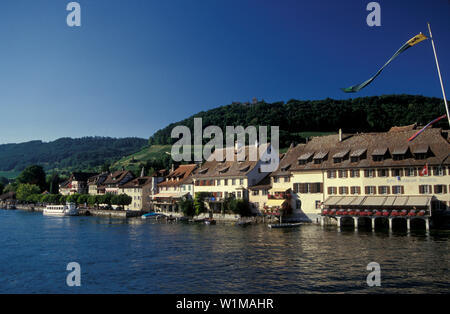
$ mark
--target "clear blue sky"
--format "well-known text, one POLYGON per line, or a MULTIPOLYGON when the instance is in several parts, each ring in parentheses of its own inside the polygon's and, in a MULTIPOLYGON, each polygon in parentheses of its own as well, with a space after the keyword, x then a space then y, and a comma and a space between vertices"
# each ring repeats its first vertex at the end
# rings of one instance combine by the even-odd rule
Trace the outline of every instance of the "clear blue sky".
POLYGON ((0 4, 0 103, 2 110, 0 129, 0 143, 19 142, 37 139, 48 141, 61 137, 102 136, 122 137, 135 136, 148 138, 157 130, 198 112, 236 101, 248 101, 255 97, 271 102, 292 99, 346 98, 397 93, 406 93, 442 97, 430 41, 423 42, 401 55, 367 88, 357 94, 344 94, 339 88, 362 82, 376 72, 401 45, 419 32, 427 33, 426 22, 431 21, 444 81, 450 95, 450 2, 446 0, 420 1, 393 0, 378 1, 381 6, 381 27, 368 27, 366 23, 366 5, 371 1, 224 0, 79 0, 82 10, 82 27, 69 29, 66 22, 68 0, 2 0, 0 4))

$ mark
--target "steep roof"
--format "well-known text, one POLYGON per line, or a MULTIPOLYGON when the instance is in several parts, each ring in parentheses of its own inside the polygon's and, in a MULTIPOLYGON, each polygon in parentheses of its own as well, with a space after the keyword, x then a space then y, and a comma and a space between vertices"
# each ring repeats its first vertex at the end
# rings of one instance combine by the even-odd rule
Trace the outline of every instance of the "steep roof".
POLYGON ((280 161, 280 163, 278 169, 271 174, 274 175, 280 176, 285 175, 289 175, 291 171, 291 168, 297 164, 298 163, 298 159, 301 158, 307 159, 311 157, 314 153, 315 152, 310 152, 305 154, 303 151, 305 146, 305 144, 298 144, 298 145, 294 147, 290 147, 288 151, 286 152, 284 156, 280 161))
POLYGON ((103 184, 106 179, 108 175, 108 173, 102 173, 97 175, 96 175, 89 178, 87 182, 88 182, 88 185, 99 185, 103 184))
POLYGON ((187 184, 190 176, 197 167, 197 164, 189 164, 185 165, 182 165, 178 166, 175 170, 170 172, 166 177, 164 181, 158 184, 158 187, 169 186, 178 186, 183 184, 187 184))
POLYGON ((294 171, 321 169, 358 168, 371 167, 422 166, 427 162, 429 165, 450 164, 450 158, 447 158, 450 153, 450 146, 447 133, 438 128, 427 129, 414 140, 410 142, 407 140, 418 131, 409 127, 404 129, 398 128, 392 128, 389 132, 377 133, 361 133, 351 135, 339 142, 339 135, 331 135, 320 137, 315 137, 309 142, 297 153, 298 157, 307 153, 319 154, 325 155, 325 160, 318 164, 311 162, 304 164, 294 163, 289 170, 294 171), (367 155, 356 162, 351 162, 351 157, 348 157, 338 163, 334 163, 333 156, 341 156, 344 151, 350 153, 346 156, 367 155), (428 152, 427 159, 414 159, 413 153, 428 152), (404 160, 394 160, 391 155, 395 153, 407 153, 404 160), (381 161, 374 161, 372 155, 386 155, 385 159, 381 161))
POLYGON ((107 176, 107 177, 103 184, 105 185, 112 184, 117 184, 121 182, 128 174, 133 174, 129 171, 116 171, 107 176))
POLYGON ((73 172, 70 177, 69 180, 70 181, 88 181, 89 178, 98 174, 98 173, 79 172, 78 172, 73 172))
POLYGON ((146 177, 139 177, 132 180, 122 185, 121 188, 140 188, 148 184, 151 184, 152 180, 152 177, 148 176, 144 176, 146 177))
POLYGON ((200 168, 196 170, 195 174, 192 176, 196 179, 207 178, 236 177, 240 177, 245 176, 254 169, 257 165, 261 156, 260 157, 259 151, 265 151, 270 147, 269 143, 259 146, 261 149, 257 149, 255 156, 252 156, 252 148, 249 146, 242 147, 236 150, 235 147, 227 147, 220 149, 216 149, 214 152, 200 168), (226 159, 227 154, 234 156, 234 160, 228 162, 226 159), (242 154, 246 159, 238 162, 239 154, 242 154), (257 160, 249 160, 253 157, 257 160), (216 161, 221 159, 225 161, 216 161))

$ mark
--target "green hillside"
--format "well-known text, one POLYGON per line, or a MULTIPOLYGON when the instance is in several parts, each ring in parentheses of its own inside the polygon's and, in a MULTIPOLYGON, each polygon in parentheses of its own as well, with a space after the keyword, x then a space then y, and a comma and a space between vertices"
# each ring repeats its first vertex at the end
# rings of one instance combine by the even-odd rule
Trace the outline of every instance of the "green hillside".
POLYGON ((108 162, 113 162, 123 157, 140 150, 147 144, 147 140, 138 138, 124 138, 120 139, 104 137, 85 137, 80 139, 63 138, 50 142, 34 141, 17 144, 8 144, 0 145, 0 169, 2 176, 12 178, 29 165, 41 165, 47 172, 56 171, 62 173, 66 173, 77 170, 97 170, 104 164, 108 162))

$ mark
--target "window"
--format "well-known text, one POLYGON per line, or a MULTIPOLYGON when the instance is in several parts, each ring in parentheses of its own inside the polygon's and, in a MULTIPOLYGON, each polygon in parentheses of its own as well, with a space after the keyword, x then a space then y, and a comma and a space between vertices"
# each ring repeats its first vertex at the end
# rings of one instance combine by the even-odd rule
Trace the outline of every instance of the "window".
POLYGON ((224 179, 224 185, 227 186, 228 184, 228 179, 224 179))
POLYGON ((328 194, 331 195, 336 195, 337 193, 337 187, 328 187, 328 194))
POLYGON ((215 181, 218 183, 216 183, 218 187, 219 186, 221 185, 221 180, 220 179, 215 181))
POLYGON ((347 195, 349 190, 348 187, 339 187, 339 194, 342 195, 347 195))
POLYGON ((403 173, 402 169, 392 169, 392 176, 397 177, 399 177, 403 175, 403 173))
POLYGON ((419 194, 431 194, 432 192, 432 190, 431 185, 419 185, 419 194))
POLYGON ((239 191, 237 193, 237 198, 242 198, 242 193, 243 192, 239 191))
POLYGON ((408 176, 415 176, 416 174, 416 169, 414 168, 407 168, 405 173, 407 177, 408 176))
POLYGON ((234 179, 232 179, 231 184, 234 185, 236 184, 236 180, 234 179))
POLYGON ((352 186, 350 190, 351 192, 351 194, 361 194, 361 188, 358 186, 352 186))
POLYGON ((284 177, 284 182, 290 182, 290 177, 284 177))
POLYGON ((333 162, 336 163, 341 163, 342 162, 342 158, 333 158, 333 162))
POLYGON ((436 194, 440 194, 447 193, 447 186, 445 185, 434 185, 434 193, 436 194))
POLYGON ((378 189, 379 194, 383 195, 385 194, 389 194, 389 190, 390 190, 389 186, 379 186, 378 189))
POLYGON ((384 156, 380 155, 373 155, 373 161, 375 162, 379 162, 384 160, 384 156))
POLYGON ((365 177, 372 178, 376 176, 375 171, 374 169, 366 169, 365 172, 365 177))
POLYGON ((405 159, 405 155, 403 154, 394 154, 393 156, 393 160, 399 161, 397 160, 403 160, 405 159))
POLYGON ((279 177, 274 176, 276 177, 273 178, 274 182, 274 183, 278 183, 279 181, 279 177))
POLYGON ((253 190, 252 193, 253 196, 258 196, 259 194, 259 190, 253 190))
POLYGON ((365 193, 369 195, 377 194, 376 193, 376 187, 374 186, 366 186, 365 189, 365 193))
POLYGON ((262 190, 262 195, 265 196, 269 194, 269 191, 267 189, 263 189, 265 190, 262 190))
POLYGON ((329 170, 327 173, 327 177, 330 178, 336 178, 336 170, 329 170))
POLYGON ((378 172, 378 176, 381 177, 387 177, 389 176, 389 172, 388 169, 379 169, 378 172))
POLYGON ((339 178, 347 178, 348 174, 347 175, 347 170, 339 170, 338 173, 339 178))
POLYGON ((434 167, 433 170, 433 175, 436 176, 443 176, 444 174, 444 168, 440 166, 438 167, 434 167))
POLYGON ((321 207, 322 202, 320 200, 316 200, 315 203, 315 207, 316 209, 320 209, 321 207))
POLYGON ((350 176, 351 178, 358 177, 360 176, 360 172, 359 169, 351 169, 350 172, 350 176))
POLYGON ((240 179, 240 185, 244 185, 244 179, 240 179))
POLYGON ((397 186, 392 186, 392 194, 404 194, 404 187, 402 186, 395 185, 397 186))

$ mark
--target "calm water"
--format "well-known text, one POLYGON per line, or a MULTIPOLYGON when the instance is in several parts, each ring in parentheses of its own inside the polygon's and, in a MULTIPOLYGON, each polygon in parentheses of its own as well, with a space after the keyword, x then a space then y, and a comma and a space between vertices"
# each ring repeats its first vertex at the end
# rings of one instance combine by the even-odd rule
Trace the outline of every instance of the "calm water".
POLYGON ((424 231, 397 233, 344 230, 339 233, 335 227, 322 228, 315 225, 306 225, 294 230, 271 230, 263 225, 241 227, 230 225, 213 225, 163 224, 137 219, 119 220, 90 217, 57 218, 44 216, 40 213, 0 210, 0 292, 5 293, 306 293, 329 292, 382 293, 386 292, 401 293, 450 293, 449 231, 432 231, 428 236, 424 231), (81 287, 66 287, 66 265, 73 260, 81 265, 81 287), (381 265, 382 287, 368 288, 366 282, 367 264, 374 261, 381 265))

